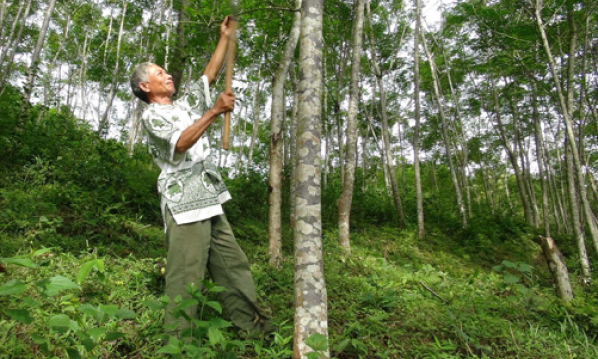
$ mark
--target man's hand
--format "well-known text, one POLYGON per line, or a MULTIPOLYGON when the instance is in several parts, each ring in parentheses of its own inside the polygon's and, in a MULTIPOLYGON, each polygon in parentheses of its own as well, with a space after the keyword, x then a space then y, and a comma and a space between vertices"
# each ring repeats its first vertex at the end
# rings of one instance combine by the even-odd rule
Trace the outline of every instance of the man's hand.
POLYGON ((212 108, 218 115, 224 113, 228 112, 232 112, 234 108, 235 95, 230 91, 224 91, 218 98, 212 108))
POLYGON ((235 21, 237 20, 233 20, 231 15, 228 15, 223 21, 220 26, 220 33, 221 37, 227 37, 230 39, 234 39, 235 35, 235 28, 231 27, 229 22, 231 21, 235 21))

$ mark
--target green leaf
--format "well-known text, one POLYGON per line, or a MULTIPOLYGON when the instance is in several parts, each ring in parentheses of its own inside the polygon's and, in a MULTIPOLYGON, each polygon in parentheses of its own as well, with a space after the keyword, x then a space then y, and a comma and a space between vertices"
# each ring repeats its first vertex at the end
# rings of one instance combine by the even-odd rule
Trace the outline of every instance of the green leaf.
POLYGON ((38 266, 29 258, 2 258, 1 261, 8 264, 12 264, 30 268, 34 268, 38 266))
POLYGON ((48 340, 48 339, 38 334, 32 333, 30 336, 34 343, 38 344, 38 345, 46 343, 48 340))
POLYGON ((96 328, 90 328, 87 332, 87 333, 91 339, 95 342, 99 342, 101 337, 106 333, 106 328, 98 327, 94 327, 96 328))
POLYGON ((519 282, 520 281, 520 277, 510 273, 505 273, 504 278, 505 283, 510 284, 514 284, 519 282))
POLYGON ((85 262, 83 265, 82 264, 78 272, 76 279, 77 283, 82 283, 87 277, 93 268, 95 267, 98 271, 103 272, 104 270, 103 260, 96 259, 85 262), (101 266, 97 263, 102 263, 101 266))
POLYGON ((85 339, 81 341, 81 343, 85 348, 87 352, 91 352, 97 345, 92 339, 85 339))
POLYGON ((42 303, 41 303, 30 297, 25 297, 20 300, 28 307, 33 308, 38 308, 42 306, 42 303))
POLYGON ((47 296, 54 296, 58 294, 63 290, 76 289, 80 289, 80 286, 75 283, 68 278, 61 276, 56 276, 49 279, 41 280, 43 281, 38 282, 38 285, 43 287, 45 292, 47 296))
POLYGON ((199 304, 198 303, 198 301, 194 299, 186 299, 176 306, 178 310, 183 310, 191 306, 199 304))
POLYGON ((518 266, 518 270, 524 273, 531 273, 532 271, 532 267, 529 265, 525 263, 519 263, 518 266))
POLYGON ((81 312, 87 315, 99 320, 103 315, 97 308, 89 304, 83 304, 77 309, 81 312))
POLYGON ((134 311, 127 309, 122 308, 117 310, 116 314, 115 314, 117 318, 122 319, 133 319, 136 317, 136 313, 134 311))
POLYGON ((30 324, 34 319, 32 318, 28 310, 22 309, 7 309, 6 312, 13 320, 26 324, 30 324))
POLYGON ((42 248, 32 253, 31 256, 35 257, 43 254, 51 252, 54 248, 52 247, 48 248, 42 248))
POLYGON ((66 348, 67 353, 70 359, 81 359, 81 356, 78 350, 74 348, 66 348))
POLYGON ((222 308, 220 304, 220 303, 214 301, 210 301, 205 303, 208 306, 214 309, 220 314, 222 314, 222 308))
POLYGON ((171 354, 174 355, 179 354, 181 353, 181 349, 179 347, 172 344, 167 344, 159 350, 158 351, 157 353, 171 354))
POLYGON ((328 348, 328 340, 326 336, 322 334, 318 333, 313 333, 310 337, 305 340, 306 345, 307 345, 315 351, 322 352, 327 350, 328 348))
POLYGON ((111 332, 107 334, 106 333, 105 341, 110 341, 118 339, 123 338, 127 335, 126 334, 119 332, 111 332))
POLYGON ((209 330, 208 335, 210 343, 213 346, 220 344, 224 342, 224 337, 220 330, 216 328, 210 326, 209 330))
POLYGON ((79 326, 76 321, 71 320, 68 316, 63 314, 59 314, 51 317, 48 322, 49 326, 55 331, 63 333, 69 329, 76 330, 80 330, 79 326))
POLYGON ((512 268, 513 269, 517 267, 518 266, 514 263, 507 260, 504 260, 500 263, 503 265, 508 268, 512 268))
POLYGON ((142 305, 143 304, 149 307, 150 309, 155 310, 160 310, 164 308, 164 305, 160 302, 156 300, 145 300, 147 301, 142 301, 142 305))
POLYGON ((334 347, 334 351, 338 353, 342 352, 347 346, 350 342, 350 339, 344 339, 334 347))
POLYGON ((114 317, 118 311, 118 306, 114 305, 108 305, 100 304, 98 308, 100 312, 107 315, 111 317, 114 317))
POLYGON ((212 318, 209 322, 209 327, 220 328, 227 328, 232 326, 232 322, 228 321, 225 320, 219 317, 214 317, 216 318, 212 318))
POLYGON ((24 282, 17 280, 12 280, 0 286, 0 295, 13 295, 17 296, 22 294, 22 293, 26 291, 27 287, 27 286, 24 282))

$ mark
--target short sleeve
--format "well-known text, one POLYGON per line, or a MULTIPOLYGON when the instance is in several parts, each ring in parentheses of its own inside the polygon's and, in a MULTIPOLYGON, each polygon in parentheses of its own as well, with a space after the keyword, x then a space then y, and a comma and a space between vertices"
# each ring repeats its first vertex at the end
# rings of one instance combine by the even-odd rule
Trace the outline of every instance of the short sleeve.
POLYGON ((173 124, 178 118, 170 117, 159 112, 154 108, 149 107, 143 114, 142 122, 148 136, 148 140, 149 152, 157 159, 174 164, 178 163, 185 158, 185 153, 176 153, 176 145, 182 132, 173 124))
POLYGON ((175 100, 176 105, 180 106, 191 112, 192 112, 201 116, 208 110, 211 105, 210 102, 209 84, 206 76, 204 74, 200 81, 190 83, 189 86, 188 93, 185 94, 176 101, 175 100))

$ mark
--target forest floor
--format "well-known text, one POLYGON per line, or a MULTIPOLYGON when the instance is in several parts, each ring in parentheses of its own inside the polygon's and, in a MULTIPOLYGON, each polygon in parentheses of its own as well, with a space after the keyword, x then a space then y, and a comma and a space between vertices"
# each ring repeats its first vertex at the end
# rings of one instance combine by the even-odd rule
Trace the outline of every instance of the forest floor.
MULTIPOLYGON (((589 305, 587 294, 576 293, 582 304, 565 306, 556 300, 540 250, 529 238, 518 236, 495 241, 474 234, 465 242, 440 233, 429 233, 425 240, 418 240, 414 231, 372 226, 352 230, 352 255, 345 255, 336 244, 337 233, 333 230, 324 230, 324 255, 328 300, 331 356, 338 358, 597 358, 596 317, 583 314, 584 305, 589 305)), ((278 328, 274 338, 244 338, 221 319, 216 290, 206 288, 198 300, 202 304, 202 322, 205 328, 192 350, 180 353, 184 344, 162 337, 163 304, 160 300, 163 289, 164 246, 162 228, 137 226, 138 238, 115 246, 88 248, 77 253, 53 249, 37 249, 27 237, 1 239, 21 249, 17 255, 4 259, 0 281, 0 305, 5 313, 0 319, 0 358, 183 358, 187 357, 218 358, 292 358, 293 316, 293 265, 291 235, 285 231, 285 260, 280 270, 268 266, 266 229, 263 224, 248 220, 233 224, 238 241, 248 254, 262 305, 278 328)))

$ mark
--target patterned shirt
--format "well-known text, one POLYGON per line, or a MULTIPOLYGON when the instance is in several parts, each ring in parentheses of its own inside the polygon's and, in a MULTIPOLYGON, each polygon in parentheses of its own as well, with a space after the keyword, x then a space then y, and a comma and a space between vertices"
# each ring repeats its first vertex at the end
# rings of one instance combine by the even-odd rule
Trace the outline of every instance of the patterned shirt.
POLYGON ((163 217, 169 209, 178 225, 204 220, 224 213, 221 204, 231 199, 215 164, 215 155, 211 154, 208 140, 204 135, 190 148, 185 153, 179 153, 175 151, 178 140, 182 132, 200 118, 209 109, 210 103, 207 77, 202 77, 203 87, 198 82, 190 85, 189 93, 174 101, 172 105, 165 105, 153 103, 148 106, 142 116, 142 122, 148 136, 148 144, 150 153, 161 170, 158 180, 158 190, 161 196, 161 205, 163 217))

